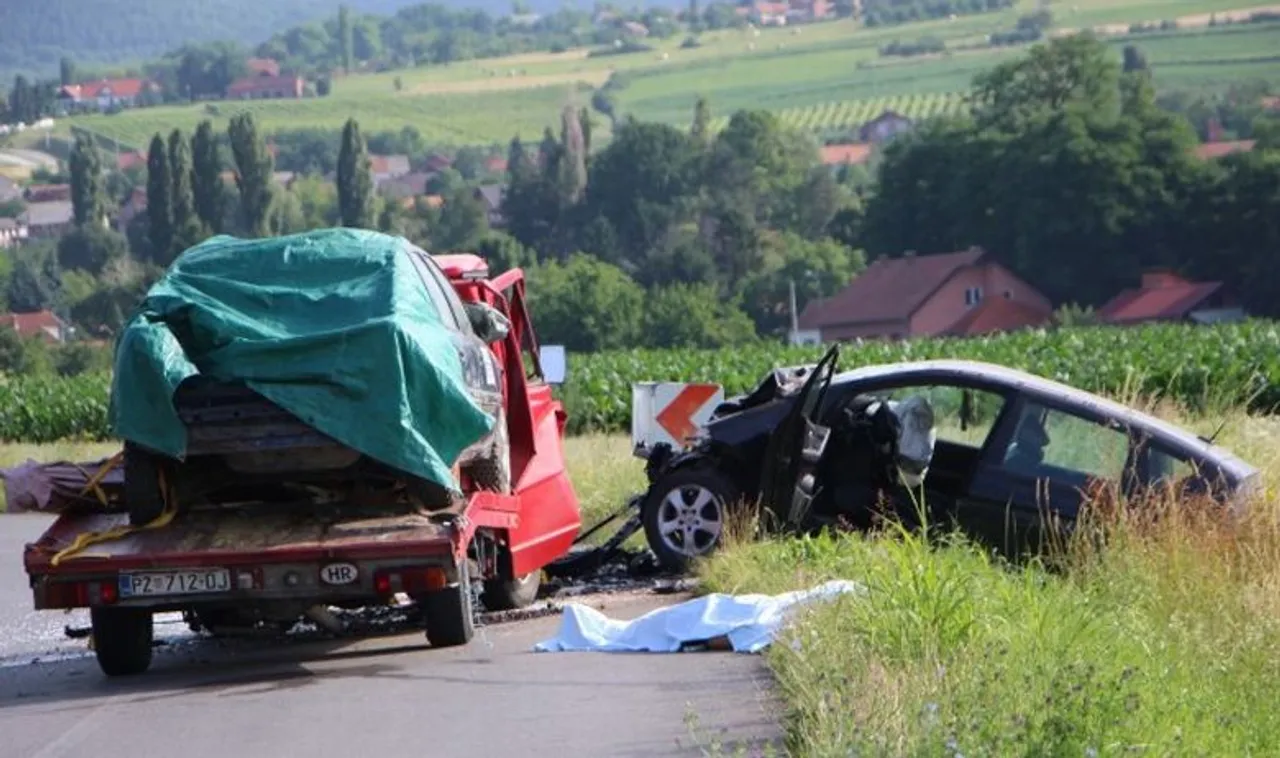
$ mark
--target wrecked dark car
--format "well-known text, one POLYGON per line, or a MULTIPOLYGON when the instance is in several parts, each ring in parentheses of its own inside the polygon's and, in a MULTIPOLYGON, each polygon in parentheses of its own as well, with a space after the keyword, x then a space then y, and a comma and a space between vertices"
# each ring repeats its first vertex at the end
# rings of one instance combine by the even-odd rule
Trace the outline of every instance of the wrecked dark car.
POLYGON ((1160 485, 1206 494, 1228 505, 1240 502, 1258 483, 1259 471, 1210 441, 1119 403, 1028 373, 982 362, 937 360, 868 366, 837 373, 838 347, 833 347, 817 365, 775 369, 751 393, 726 400, 683 450, 659 444, 648 454, 649 487, 641 502, 641 517, 648 542, 663 566, 677 571, 717 548, 733 508, 757 503, 770 526, 808 531, 837 523, 865 529, 889 512, 908 525, 918 525, 921 514, 933 524, 954 523, 979 541, 1011 556, 1040 549, 1052 522, 1069 527, 1097 485, 1110 485, 1128 497, 1160 485))

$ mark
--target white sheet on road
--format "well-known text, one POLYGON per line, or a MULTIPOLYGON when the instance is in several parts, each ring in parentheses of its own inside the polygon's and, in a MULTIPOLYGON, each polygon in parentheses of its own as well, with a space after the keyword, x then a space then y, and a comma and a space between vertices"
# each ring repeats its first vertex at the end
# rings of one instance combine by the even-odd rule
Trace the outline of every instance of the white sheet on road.
POLYGON ((615 620, 588 606, 572 603, 564 607, 560 630, 556 637, 537 644, 535 650, 541 652, 587 651, 602 652, 679 652, 685 643, 701 642, 720 637, 727 637, 732 649, 738 652, 756 653, 768 646, 782 626, 788 612, 798 606, 852 592, 860 592, 864 589, 854 582, 837 580, 824 583, 811 589, 772 596, 759 594, 743 595, 712 594, 655 610, 629 621, 615 620))

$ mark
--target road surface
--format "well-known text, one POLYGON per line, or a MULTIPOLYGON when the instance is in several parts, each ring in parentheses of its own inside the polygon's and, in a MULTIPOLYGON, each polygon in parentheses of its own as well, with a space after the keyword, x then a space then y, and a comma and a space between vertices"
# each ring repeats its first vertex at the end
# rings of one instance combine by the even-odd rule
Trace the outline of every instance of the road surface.
MULTIPOLYGON (((192 637, 181 624, 163 623, 156 632, 170 643, 158 650, 151 671, 137 678, 105 679, 82 641, 65 639, 63 624, 86 624, 83 614, 33 613, 21 566, 21 547, 47 524, 47 517, 7 515, 0 520, 0 754, 17 758, 175 756, 205 758, 308 755, 362 758, 477 756, 654 756, 701 755, 715 741, 733 755, 735 746, 780 745, 768 678, 758 657, 730 653, 636 654, 531 653, 533 643, 554 635, 559 616, 487 627, 465 648, 431 651, 419 632, 348 642, 217 641, 192 637)), ((603 598, 603 611, 617 618, 633 617, 672 599, 646 594, 603 598)))

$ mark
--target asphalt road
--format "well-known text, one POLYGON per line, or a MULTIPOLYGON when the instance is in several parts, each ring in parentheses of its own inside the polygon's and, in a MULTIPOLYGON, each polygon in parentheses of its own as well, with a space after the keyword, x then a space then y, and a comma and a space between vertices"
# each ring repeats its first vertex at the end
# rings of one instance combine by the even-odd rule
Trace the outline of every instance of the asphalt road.
MULTIPOLYGON (((432 651, 418 632, 347 642, 218 641, 193 637, 178 623, 161 623, 156 634, 166 640, 148 673, 131 679, 105 679, 82 641, 66 639, 62 626, 87 624, 84 614, 33 613, 21 563, 21 547, 46 525, 46 517, 0 516, 0 755, 16 758, 53 758, 57 756, 214 758, 299 755, 368 758, 498 755, 515 756, 652 756, 701 755, 715 741, 733 755, 735 746, 780 745, 769 681, 759 658, 731 653, 642 654, 532 653, 533 644, 554 634, 559 616, 485 627, 470 646, 432 651)), ((633 594, 592 600, 612 617, 629 618, 678 598, 633 594)))

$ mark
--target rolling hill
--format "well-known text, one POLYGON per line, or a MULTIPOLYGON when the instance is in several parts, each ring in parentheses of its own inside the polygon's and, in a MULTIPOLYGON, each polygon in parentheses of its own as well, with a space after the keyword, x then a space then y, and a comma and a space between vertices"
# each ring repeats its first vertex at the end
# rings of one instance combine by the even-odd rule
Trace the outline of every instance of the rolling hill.
MULTIPOLYGON (((340 0, 217 0, 213 3, 202 0, 12 0, 4 3, 3 20, 0 24, 0 79, 6 92, 14 74, 56 76, 61 56, 69 56, 80 65, 125 64, 151 59, 187 43, 233 40, 252 45, 264 41, 276 32, 335 14, 340 0)), ((345 0, 354 12, 389 14, 401 8, 417 4, 422 0, 345 0)), ((450 3, 460 5, 489 6, 492 10, 509 11, 509 4, 500 0, 479 0, 473 3, 450 3)))

